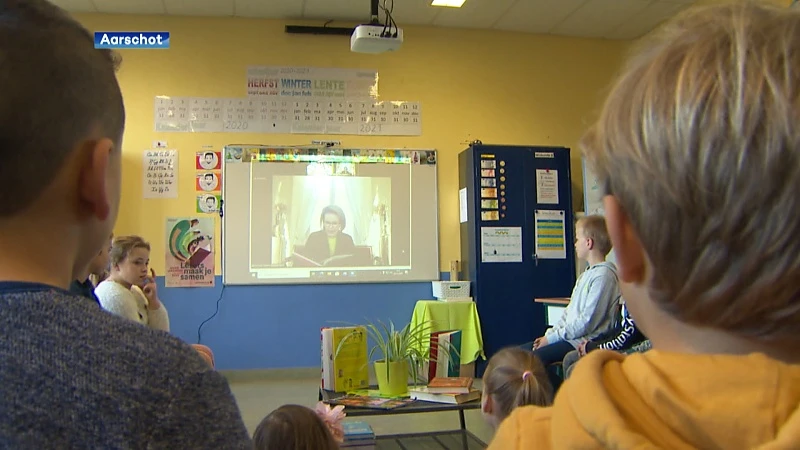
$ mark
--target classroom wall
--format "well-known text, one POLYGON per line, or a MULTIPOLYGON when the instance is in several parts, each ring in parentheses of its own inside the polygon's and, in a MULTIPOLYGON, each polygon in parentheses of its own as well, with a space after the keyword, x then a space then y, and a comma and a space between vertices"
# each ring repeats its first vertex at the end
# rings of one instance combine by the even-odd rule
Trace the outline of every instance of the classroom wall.
MULTIPOLYGON (((457 154, 476 138, 490 144, 558 145, 572 148, 573 203, 578 211, 583 205, 580 157, 575 145, 596 110, 606 87, 619 65, 629 43, 490 31, 405 27, 406 41, 401 50, 395 54, 367 55, 350 53, 347 37, 298 36, 284 34, 282 21, 223 18, 183 18, 147 16, 78 15, 79 20, 92 30, 171 31, 170 50, 122 50, 123 63, 119 76, 125 98, 127 122, 123 146, 123 193, 116 234, 140 234, 152 243, 151 265, 159 274, 164 272, 165 218, 194 214, 194 153, 206 144, 218 148, 231 143, 299 145, 324 136, 290 135, 159 133, 153 132, 153 104, 155 96, 245 97, 245 69, 249 65, 279 65, 378 69, 380 78, 379 89, 382 99, 423 102, 423 135, 419 137, 381 137, 333 136, 347 147, 430 148, 438 149, 438 199, 440 223, 440 267, 447 272, 450 260, 459 259, 457 154), (180 152, 179 195, 177 199, 142 199, 142 152, 156 140, 165 140, 180 152)), ((430 283, 336 286, 226 287, 217 316, 204 327, 203 342, 215 349, 220 369, 239 369, 316 366, 319 361, 319 328, 334 321, 359 322, 364 318, 390 320, 403 324, 409 320, 416 300, 431 297, 430 283)), ((218 276, 216 289, 168 289, 161 287, 160 295, 170 311, 173 333, 190 342, 196 342, 199 323, 215 311, 222 281, 218 276)))

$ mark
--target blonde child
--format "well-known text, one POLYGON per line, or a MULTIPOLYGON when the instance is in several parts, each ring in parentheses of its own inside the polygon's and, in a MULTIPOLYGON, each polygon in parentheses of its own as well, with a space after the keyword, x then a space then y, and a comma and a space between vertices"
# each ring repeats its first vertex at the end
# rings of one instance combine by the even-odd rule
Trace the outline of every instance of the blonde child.
POLYGON ((543 364, 530 352, 518 347, 512 347, 501 350, 491 357, 483 376, 482 412, 486 421, 495 428, 517 407, 527 405, 547 406, 551 404, 553 396, 553 390, 549 381, 543 364))
POLYGON ((340 420, 345 416, 342 412, 342 407, 337 407, 332 410, 324 404, 318 404, 316 410, 298 405, 284 405, 267 415, 258 426, 253 436, 254 444, 254 450, 338 450, 342 435, 340 420))
MULTIPOLYGON (((588 267, 577 280, 568 305, 557 324, 546 331, 544 335, 533 342, 532 349, 545 366, 560 363, 568 353, 577 349, 581 343, 595 338, 608 330, 612 326, 619 293, 618 277, 615 264, 604 261, 612 247, 603 216, 593 215, 580 219, 576 225, 576 239, 574 244, 577 256, 588 263, 588 267)), ((551 382, 557 390, 560 379, 557 377, 551 375, 551 382)))
POLYGON ((96 287, 95 294, 99 299, 101 305, 105 310, 155 329, 166 331, 170 330, 168 313, 159 298, 155 282, 155 272, 149 266, 151 249, 149 243, 139 236, 120 236, 113 239, 110 254, 110 276, 96 287))
MULTIPOLYGON (((150 245, 140 236, 121 236, 113 239, 109 254, 110 264, 110 273, 107 279, 98 284, 94 292, 98 299, 102 308, 109 312, 157 330, 170 332, 168 312, 158 296, 154 270, 149 268, 150 245)), ((205 345, 190 344, 211 367, 215 367, 215 359, 212 350, 205 345)))
POLYGON ((753 3, 713 5, 683 14, 641 42, 643 47, 628 63, 581 147, 605 189, 604 205, 627 307, 652 344, 652 351, 626 356, 610 351, 594 351, 582 359, 562 388, 552 408, 518 408, 499 428, 489 449, 553 448, 796 449, 800 440, 800 294, 800 118, 800 11, 753 3))

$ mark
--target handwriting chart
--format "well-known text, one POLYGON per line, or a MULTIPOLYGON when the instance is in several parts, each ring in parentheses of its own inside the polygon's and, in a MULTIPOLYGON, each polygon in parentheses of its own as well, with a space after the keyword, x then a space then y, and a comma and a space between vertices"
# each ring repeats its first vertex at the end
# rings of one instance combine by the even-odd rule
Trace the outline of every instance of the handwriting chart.
POLYGON ((178 154, 176 150, 173 149, 169 150, 147 150, 144 152, 143 189, 143 194, 144 198, 177 198, 178 192, 177 180, 178 162, 178 154))

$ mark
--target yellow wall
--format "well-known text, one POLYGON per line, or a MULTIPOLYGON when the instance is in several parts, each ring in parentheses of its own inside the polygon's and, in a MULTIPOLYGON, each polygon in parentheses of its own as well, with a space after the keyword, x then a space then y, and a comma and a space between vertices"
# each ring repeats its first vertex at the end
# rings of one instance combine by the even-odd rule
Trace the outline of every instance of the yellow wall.
MULTIPOLYGON (((763 3, 773 4, 777 6, 790 6, 793 0, 757 0, 763 3)), ((732 0, 701 0, 697 1, 697 5, 702 5, 722 3, 728 3, 732 0)))
POLYGON ((119 76, 127 110, 127 124, 124 142, 123 197, 116 233, 142 235, 153 244, 152 266, 163 275, 165 217, 194 214, 194 153, 206 144, 219 148, 228 143, 281 144, 308 144, 318 136, 290 135, 155 133, 153 129, 153 107, 155 95, 210 97, 245 97, 245 72, 247 65, 276 65, 378 69, 380 78, 379 90, 382 99, 421 101, 423 106, 423 135, 419 137, 379 137, 333 136, 347 147, 435 148, 439 151, 440 265, 445 272, 451 260, 459 258, 457 156, 469 140, 479 139, 488 144, 560 145, 572 148, 573 203, 576 210, 582 210, 582 173, 576 144, 602 98, 603 91, 620 65, 627 43, 484 31, 405 27, 406 41, 401 50, 395 54, 367 55, 350 53, 347 37, 285 35, 281 21, 218 18, 180 18, 145 16, 78 15, 78 19, 92 30, 171 31, 171 49, 122 51, 123 63, 119 76), (145 200, 142 196, 142 152, 159 138, 180 151, 180 191, 177 199, 145 200))

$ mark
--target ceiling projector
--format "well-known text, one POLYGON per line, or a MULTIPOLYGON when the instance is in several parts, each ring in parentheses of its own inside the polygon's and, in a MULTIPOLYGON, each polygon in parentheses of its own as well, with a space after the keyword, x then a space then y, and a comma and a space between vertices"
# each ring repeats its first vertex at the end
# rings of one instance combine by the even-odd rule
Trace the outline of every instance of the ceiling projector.
POLYGON ((394 51, 399 49, 403 42, 403 30, 394 26, 387 27, 380 24, 364 24, 356 27, 351 36, 351 51, 358 53, 367 53, 374 54, 394 51))

